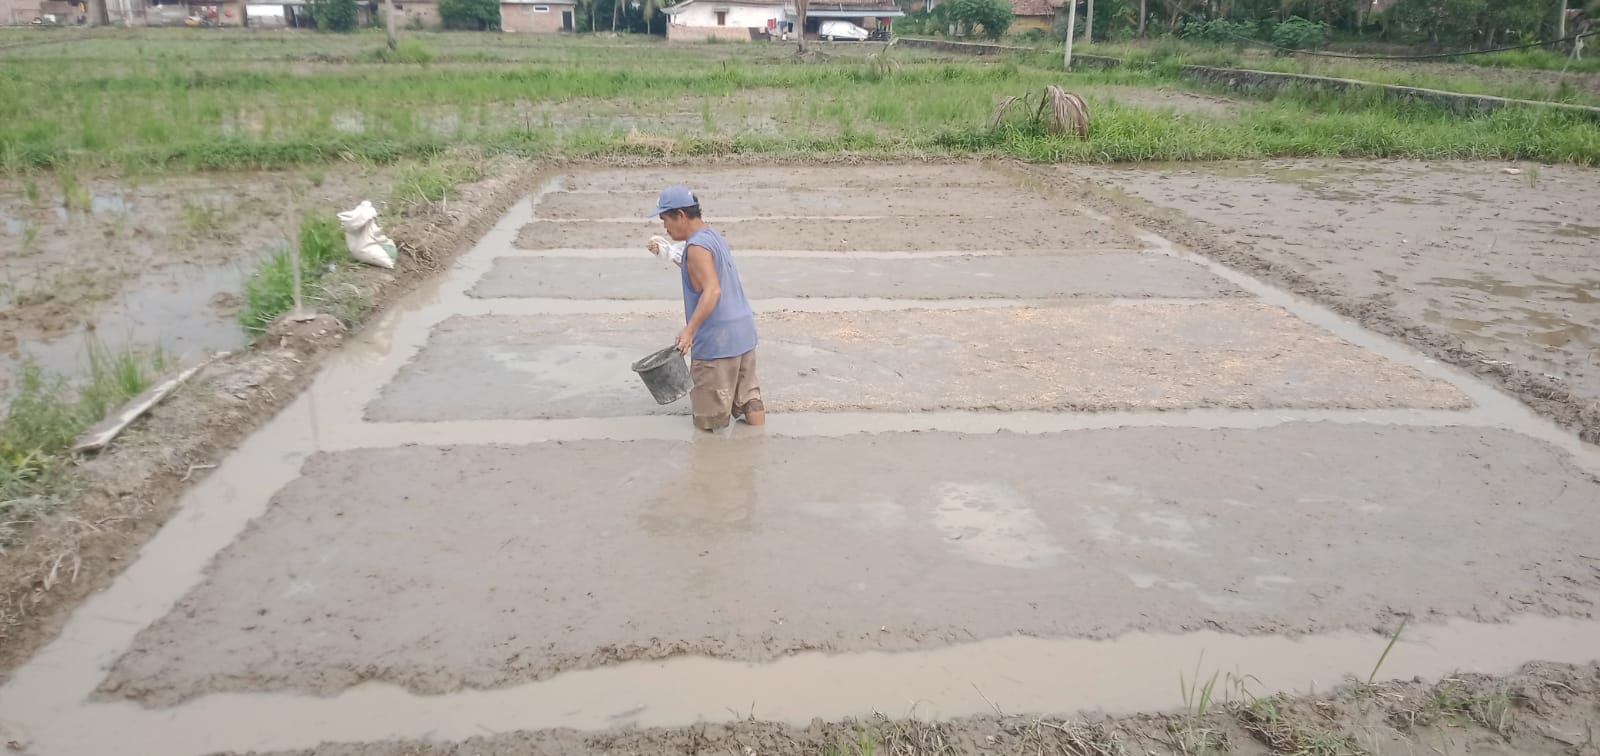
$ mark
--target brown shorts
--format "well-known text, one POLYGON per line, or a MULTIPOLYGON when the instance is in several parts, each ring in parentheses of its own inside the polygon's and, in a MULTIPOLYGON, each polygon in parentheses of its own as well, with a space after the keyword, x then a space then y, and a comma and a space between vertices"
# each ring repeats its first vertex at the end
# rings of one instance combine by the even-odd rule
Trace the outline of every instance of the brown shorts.
POLYGON ((691 368, 692 388, 690 394, 695 426, 704 430, 714 430, 729 426, 730 416, 738 417, 753 411, 765 411, 756 375, 756 356, 753 350, 737 357, 709 360, 693 360, 691 368))

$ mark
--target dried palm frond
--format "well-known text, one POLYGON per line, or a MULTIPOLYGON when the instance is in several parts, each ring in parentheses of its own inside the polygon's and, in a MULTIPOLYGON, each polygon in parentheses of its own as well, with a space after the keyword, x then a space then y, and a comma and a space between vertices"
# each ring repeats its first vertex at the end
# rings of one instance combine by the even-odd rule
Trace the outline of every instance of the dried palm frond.
POLYGON ((635 128, 630 130, 624 141, 627 145, 670 155, 678 150, 679 144, 677 139, 669 136, 658 135, 641 132, 635 128))
POLYGON ((1090 121, 1088 107, 1081 97, 1067 92, 1059 86, 1049 84, 1035 117, 1043 123, 1049 133, 1075 132, 1079 137, 1087 137, 1090 121), (1047 121, 1044 116, 1047 106, 1050 112, 1050 116, 1047 121))
POLYGON ((1027 96, 1005 96, 997 103, 990 124, 990 128, 998 128, 1012 109, 1020 107, 1025 111, 1027 107, 1027 96))
POLYGON ((1082 98, 1054 85, 1049 85, 1044 92, 1036 108, 1032 108, 1032 99, 1030 95, 1002 97, 997 103, 989 124, 991 129, 997 129, 1005 124, 1012 111, 1019 111, 1025 114, 1032 109, 1031 120, 1032 124, 1051 134, 1073 133, 1080 137, 1086 137, 1090 126, 1090 116, 1088 106, 1082 98))
POLYGON ((889 56, 889 47, 868 56, 869 71, 880 77, 891 75, 900 71, 902 67, 900 61, 889 56))

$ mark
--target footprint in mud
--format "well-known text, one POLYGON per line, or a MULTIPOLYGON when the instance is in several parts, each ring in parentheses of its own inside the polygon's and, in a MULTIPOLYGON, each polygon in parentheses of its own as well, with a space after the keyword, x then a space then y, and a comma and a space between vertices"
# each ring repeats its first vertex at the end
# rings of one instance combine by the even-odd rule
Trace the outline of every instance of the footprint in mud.
POLYGON ((934 486, 934 523, 951 549, 967 559, 989 565, 1018 568, 1036 568, 1053 566, 1067 556, 1067 551, 1053 540, 1046 525, 1037 515, 1020 492, 1003 483, 982 483, 972 484, 945 482, 934 486))

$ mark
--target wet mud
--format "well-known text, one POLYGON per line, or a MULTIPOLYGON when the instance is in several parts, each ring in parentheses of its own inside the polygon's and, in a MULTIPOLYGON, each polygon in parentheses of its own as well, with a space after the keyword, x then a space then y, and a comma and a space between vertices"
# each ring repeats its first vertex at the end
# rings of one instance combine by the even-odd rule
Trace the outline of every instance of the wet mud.
POLYGON ((1490 378, 1590 440, 1600 440, 1600 275, 1594 262, 1600 254, 1600 228, 1590 210, 1600 204, 1600 181, 1593 170, 1573 167, 1522 165, 1509 175, 1502 164, 1339 161, 1335 163, 1279 160, 1262 165, 1061 169, 1059 173, 1112 189, 1124 210, 1143 206, 1157 229, 1202 252, 1326 302, 1379 331, 1400 337, 1435 355, 1490 378))
MULTIPOLYGON (((830 258, 742 256, 736 261, 746 294, 753 298, 853 297, 928 300, 972 298, 1023 299, 1111 298, 1224 298, 1244 295, 1237 287, 1190 263, 1159 254, 1102 254, 1061 256, 959 256, 919 259, 830 258)), ((633 299, 677 300, 682 296, 679 269, 664 261, 650 265, 637 255, 624 258, 542 257, 497 258, 492 269, 470 290, 473 297, 496 298, 633 299)))
POLYGON ((160 348, 176 358, 243 346, 246 334, 237 322, 238 296, 258 261, 298 236, 298 218, 285 198, 298 194, 307 205, 335 213, 367 199, 382 200, 392 182, 385 174, 354 169, 325 172, 226 173, 120 181, 93 178, 65 184, 45 176, 12 183, 0 192, 0 246, 16 252, 0 256, 0 397, 6 396, 19 360, 26 354, 49 371, 73 375, 85 368, 90 339, 114 350, 160 348))
MULTIPOLYGON (((915 225, 932 216, 955 216, 1009 221, 1020 215, 1060 214, 1067 206, 1035 193, 987 192, 970 196, 953 197, 950 188, 898 187, 891 191, 873 192, 866 189, 804 192, 768 188, 747 190, 727 185, 721 175, 691 174, 673 183, 700 179, 690 187, 701 201, 702 210, 711 218, 764 218, 788 226, 803 218, 817 219, 803 222, 806 227, 829 223, 816 217, 894 216, 909 219, 905 225, 915 225)), ((576 192, 547 194, 534 209, 541 218, 582 220, 631 219, 645 218, 656 205, 658 193, 665 183, 653 190, 622 192, 576 192)), ((795 230, 806 234, 795 241, 809 239, 809 231, 795 230)))
MULTIPOLYGON (((1379 676, 1439 678, 1456 666, 1501 675, 1532 656, 1579 664, 1598 656, 1591 614, 1600 589, 1591 524, 1600 457, 1489 388, 1294 298, 1121 225, 1134 218, 1220 259, 1226 249, 1191 221, 1163 216, 1134 198, 1091 195, 1050 167, 956 165, 577 172, 553 185, 594 192, 597 175, 647 191, 700 174, 742 191, 831 183, 870 196, 908 185, 1043 196, 1133 244, 1120 256, 1078 244, 1070 227, 1034 231, 1046 248, 819 255, 809 243, 767 249, 775 284, 845 290, 825 267, 842 260, 895 277, 895 263, 968 266, 864 289, 874 297, 762 299, 762 375, 775 411, 768 427, 701 436, 651 403, 627 364, 677 331, 678 302, 634 299, 515 296, 528 281, 502 275, 528 261, 599 272, 638 242, 616 248, 517 250, 511 244, 536 207, 521 203, 446 275, 354 341, 311 386, 176 508, 144 555, 1 688, 0 735, 48 754, 106 754, 131 741, 174 756, 227 749, 297 749, 327 740, 326 753, 642 751, 801 752, 839 733, 939 719, 913 735, 973 739, 976 748, 1080 747, 1027 739, 1045 730, 990 711, 1170 711, 1180 705, 1172 682, 1199 655, 1272 691, 1317 690, 1353 670, 1365 676, 1403 616, 1409 628, 1379 676), (1256 297, 1033 301, 914 298, 964 277, 1018 277, 1071 261, 1145 260, 1144 247, 1164 252, 1175 289, 1217 278, 1256 297), (816 274, 786 274, 783 264, 808 256, 816 274), (493 281, 504 298, 470 296, 493 281), (844 719, 891 711, 894 722, 844 719)), ((1438 737, 1482 753, 1582 747, 1587 666, 1547 687, 1518 692, 1534 738, 1500 724, 1468 734, 1414 704, 1432 684, 1387 688, 1412 740, 1370 740, 1369 751, 1398 752, 1438 737)), ((1111 721, 1133 750, 1195 752, 1191 724, 1223 731, 1234 751, 1307 749, 1280 739, 1311 728, 1387 738, 1389 731, 1326 698, 1283 700, 1294 726, 1228 717, 1143 716, 1111 721)), ((99 552, 73 597, 106 584, 105 558, 133 560, 139 537, 99 552)), ((1121 274, 1030 285, 1068 295, 1122 282, 1121 274)), ((192 455, 159 479, 177 490, 194 470, 192 455)), ((271 380, 259 408, 235 428, 280 406, 271 380)))
MULTIPOLYGON (((324 357, 345 341, 346 331, 325 314, 314 321, 271 331, 256 346, 221 359, 156 407, 98 456, 77 459, 73 469, 75 488, 62 508, 30 526, 23 542, 7 548, 0 564, 0 677, 10 678, 11 671, 60 632, 77 604, 102 591, 139 557, 140 550, 181 508, 179 499, 201 483, 251 434, 266 423, 308 385, 324 357)), ((420 213, 386 229, 407 251, 398 273, 353 279, 366 288, 374 303, 367 316, 377 317, 404 293, 436 284, 433 265, 451 261, 475 242, 518 199, 526 195, 531 183, 523 164, 492 163, 482 181, 460 187, 448 219, 420 213)), ((225 296, 208 303, 213 307, 232 308, 225 296)))
MULTIPOLYGON (((1167 410, 1187 408, 1411 408, 1464 409, 1472 403, 1455 388, 1308 325, 1275 307, 1249 302, 1199 301, 1192 303, 1090 303, 1033 308, 759 313, 759 366, 768 410, 776 412, 912 412, 938 410, 1045 411, 1167 410)), ((686 404, 656 406, 629 367, 633 361, 670 343, 682 317, 668 309, 660 314, 451 318, 437 327, 425 347, 367 407, 368 420, 395 421, 620 416, 687 413, 686 404)))
POLYGON ((1205 712, 1112 717, 1008 714, 1004 709, 987 715, 931 723, 916 707, 870 717, 795 725, 764 720, 758 711, 736 721, 675 728, 629 728, 600 734, 566 729, 481 735, 460 741, 420 740, 330 744, 272 756, 560 756, 571 754, 633 754, 637 756, 676 756, 687 753, 866 756, 874 752, 909 756, 974 756, 992 754, 1146 754, 1150 756, 1190 756, 1203 744, 1207 753, 1259 756, 1288 753, 1330 754, 1467 753, 1494 756, 1587 756, 1593 752, 1592 727, 1600 708, 1600 667, 1592 665, 1529 664, 1515 674, 1500 677, 1475 674, 1450 675, 1440 680, 1384 683, 1369 687, 1347 684, 1334 691, 1279 697, 1255 692, 1249 682, 1223 679, 1216 703, 1205 712))
MULTIPOLYGON (((742 250, 883 251, 1006 251, 1013 254, 1049 254, 1088 249, 1137 250, 1136 241, 1123 230, 1064 210, 1051 215, 1008 219, 1003 223, 960 216, 930 216, 908 224, 895 219, 829 219, 806 222, 766 220, 719 221, 714 215, 707 218, 725 237, 736 254, 742 250)), ((642 248, 651 235, 662 233, 661 221, 651 219, 613 222, 569 221, 537 221, 524 227, 516 242, 520 249, 618 248, 642 248)), ((646 206, 639 215, 646 215, 653 206, 646 206)), ((701 196, 702 201, 713 202, 713 197, 701 196)))
POLYGON ((134 640, 99 692, 161 706, 215 691, 295 691, 330 695, 367 680, 428 694, 512 685, 571 669, 688 654, 759 662, 797 651, 907 650, 1013 635, 1105 638, 1136 630, 1298 633, 1376 626, 1397 615, 1501 620, 1524 613, 1584 616, 1600 596, 1589 523, 1600 484, 1549 446, 1507 431, 1295 424, 1255 431, 1148 428, 1041 435, 881 434, 839 438, 707 437, 696 443, 584 441, 520 446, 412 447, 320 454, 210 566, 206 580, 134 640))
MULTIPOLYGON (((851 165, 839 170, 828 168, 798 170, 793 166, 741 166, 736 169, 708 167, 687 164, 668 167, 644 166, 628 169, 598 169, 576 172, 562 181, 561 188, 568 192, 651 193, 673 184, 685 184, 701 192, 702 200, 713 206, 722 197, 734 197, 748 191, 772 191, 776 189, 797 195, 813 192, 848 191, 881 195, 896 189, 936 190, 950 188, 1016 190, 1012 181, 990 169, 981 160, 922 165, 851 165)), ((653 205, 642 211, 647 214, 653 205)))

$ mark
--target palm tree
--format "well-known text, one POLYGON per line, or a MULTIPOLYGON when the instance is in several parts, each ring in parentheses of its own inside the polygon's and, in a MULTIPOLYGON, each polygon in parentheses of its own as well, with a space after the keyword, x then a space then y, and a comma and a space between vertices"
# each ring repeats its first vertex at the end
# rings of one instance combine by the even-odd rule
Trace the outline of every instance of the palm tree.
MULTIPOLYGON (((642 0, 642 11, 645 16, 647 27, 647 34, 653 34, 652 24, 654 16, 662 9, 667 6, 667 0, 642 0)), ((640 0, 635 0, 635 2, 640 2, 640 0)))

